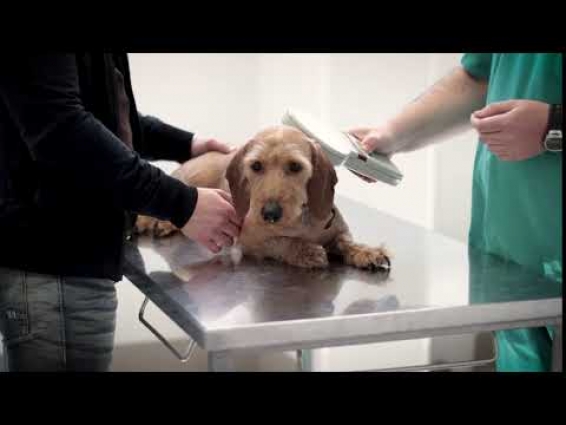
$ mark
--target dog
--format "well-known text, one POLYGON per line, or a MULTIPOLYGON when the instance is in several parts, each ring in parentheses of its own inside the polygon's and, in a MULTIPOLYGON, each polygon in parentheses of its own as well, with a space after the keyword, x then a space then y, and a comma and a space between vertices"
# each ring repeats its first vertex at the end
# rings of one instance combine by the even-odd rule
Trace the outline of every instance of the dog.
MULTIPOLYGON (((336 172, 320 145, 295 128, 282 125, 268 128, 260 132, 244 145, 229 154, 210 152, 190 160, 173 172, 172 176, 189 185, 206 188, 218 188, 231 193, 236 212, 243 221, 237 243, 241 247, 243 255, 262 260, 268 258, 293 266, 312 269, 328 267, 329 258, 336 257, 349 266, 373 271, 390 267, 390 255, 384 247, 372 247, 354 242, 347 225, 339 210, 334 204, 335 186, 338 181, 336 172)), ((178 231, 173 224, 140 215, 135 226, 138 234, 151 233, 159 238, 178 231)))

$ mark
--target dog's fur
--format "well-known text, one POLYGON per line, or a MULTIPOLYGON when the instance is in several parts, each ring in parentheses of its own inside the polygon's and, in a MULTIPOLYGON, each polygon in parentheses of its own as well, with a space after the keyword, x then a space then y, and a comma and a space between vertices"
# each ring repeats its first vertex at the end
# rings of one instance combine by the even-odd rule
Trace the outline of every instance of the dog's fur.
MULTIPOLYGON (((389 264, 388 253, 382 248, 372 248, 353 241, 347 225, 334 203, 334 188, 337 182, 336 171, 319 146, 299 131, 287 126, 279 126, 264 130, 243 146, 229 154, 210 152, 186 162, 171 175, 189 185, 206 188, 219 188, 231 193, 237 213, 244 221, 237 241, 245 255, 262 259, 271 258, 295 266, 309 268, 319 268, 328 266, 328 255, 337 255, 347 264, 360 268, 373 270, 389 264), (262 212, 268 202, 275 203, 282 208, 281 218, 275 222, 266 221, 262 212)), ((171 223, 140 216, 136 224, 138 233, 152 232, 156 236, 162 237, 178 230, 171 223)))

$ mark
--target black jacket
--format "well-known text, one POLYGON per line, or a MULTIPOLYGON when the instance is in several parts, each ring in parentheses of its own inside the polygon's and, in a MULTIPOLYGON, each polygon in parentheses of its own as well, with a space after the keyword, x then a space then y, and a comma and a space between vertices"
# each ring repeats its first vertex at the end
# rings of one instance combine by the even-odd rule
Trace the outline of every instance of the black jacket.
POLYGON ((155 118, 139 115, 132 92, 127 54, 47 54, 3 56, 0 68, 0 266, 18 268, 31 272, 76 276, 100 277, 118 280, 122 277, 123 243, 131 225, 132 213, 147 215, 170 221, 181 228, 191 216, 197 201, 197 191, 168 176, 146 161, 161 159, 181 162, 189 159, 193 134, 168 125, 155 118), (112 79, 117 68, 123 76, 126 92, 130 102, 130 121, 134 151, 117 137, 117 96, 112 79))

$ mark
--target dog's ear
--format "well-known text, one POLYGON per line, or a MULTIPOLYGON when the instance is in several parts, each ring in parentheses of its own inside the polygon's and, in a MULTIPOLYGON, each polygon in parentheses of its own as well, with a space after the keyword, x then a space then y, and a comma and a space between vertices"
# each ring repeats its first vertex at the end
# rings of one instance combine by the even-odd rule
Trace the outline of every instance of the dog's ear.
POLYGON ((311 215, 317 219, 322 220, 329 216, 333 207, 334 201, 335 186, 338 180, 336 172, 334 167, 320 147, 317 142, 310 142, 311 150, 312 176, 307 185, 308 207, 311 215))
POLYGON ((246 215, 249 209, 250 199, 249 185, 244 175, 243 170, 244 165, 243 160, 247 152, 252 141, 250 141, 240 148, 230 162, 227 168, 226 175, 229 184, 232 197, 236 211, 239 217, 243 219, 246 215))

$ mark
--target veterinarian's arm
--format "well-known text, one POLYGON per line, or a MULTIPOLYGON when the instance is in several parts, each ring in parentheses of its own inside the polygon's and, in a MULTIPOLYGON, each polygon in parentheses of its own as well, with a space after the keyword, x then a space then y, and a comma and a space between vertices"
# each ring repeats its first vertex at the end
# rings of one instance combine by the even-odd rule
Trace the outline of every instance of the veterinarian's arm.
POLYGON ((411 151, 441 140, 450 134, 470 126, 470 117, 475 110, 480 109, 484 106, 487 86, 485 81, 470 74, 462 67, 458 67, 431 87, 423 94, 405 107, 393 118, 379 127, 356 129, 350 132, 362 140, 362 144, 367 151, 377 150, 382 153, 389 154, 411 151))
POLYGON ((79 91, 77 69, 74 55, 53 54, 45 55, 12 57, 0 67, 0 99, 11 115, 17 127, 40 171, 55 173, 66 176, 64 183, 83 191, 91 191, 104 202, 122 209, 170 221, 178 227, 182 227, 192 215, 197 201, 197 190, 186 186, 143 160, 128 148, 83 106, 79 91))

